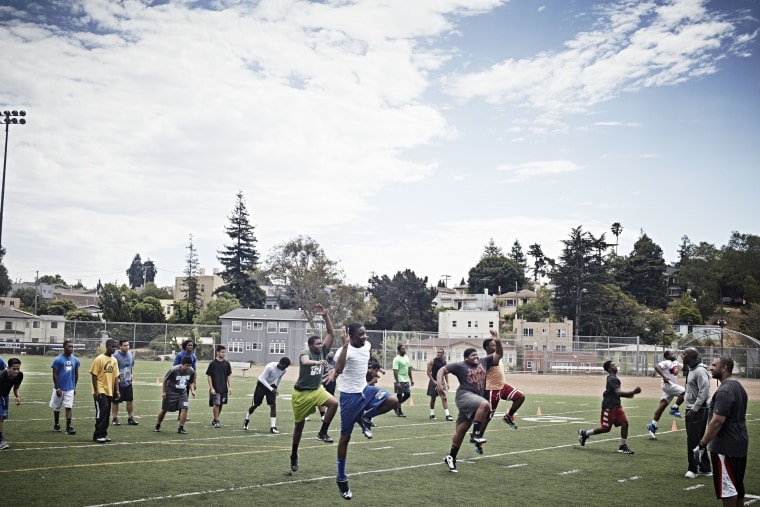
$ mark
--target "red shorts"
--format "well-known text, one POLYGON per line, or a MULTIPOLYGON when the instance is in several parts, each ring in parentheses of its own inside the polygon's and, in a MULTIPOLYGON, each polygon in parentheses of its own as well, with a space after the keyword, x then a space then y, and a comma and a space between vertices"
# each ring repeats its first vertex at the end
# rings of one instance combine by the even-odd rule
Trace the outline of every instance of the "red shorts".
POLYGON ((603 409, 601 412, 601 419, 600 423, 601 427, 608 430, 614 425, 616 427, 628 422, 626 415, 622 407, 616 407, 609 409, 603 409))
POLYGON ((492 414, 496 409, 500 400, 510 401, 522 396, 524 394, 509 384, 504 384, 500 390, 486 390, 486 397, 489 401, 492 414))

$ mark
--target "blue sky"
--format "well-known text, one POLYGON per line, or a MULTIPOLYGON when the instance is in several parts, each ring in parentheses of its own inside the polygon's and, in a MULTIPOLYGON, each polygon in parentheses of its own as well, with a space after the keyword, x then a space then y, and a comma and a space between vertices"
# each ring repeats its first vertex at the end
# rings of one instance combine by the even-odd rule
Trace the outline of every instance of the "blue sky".
POLYGON ((201 265, 208 271, 219 266, 215 253, 227 240, 223 230, 239 189, 244 192, 264 261, 273 247, 300 234, 312 236, 345 271, 347 282, 364 283, 371 273, 391 275, 408 267, 434 284, 443 274, 458 282, 478 260, 490 237, 507 252, 516 238, 525 249, 538 242, 548 256, 557 257, 572 227, 580 226, 598 236, 621 222, 620 254, 628 253, 642 230, 664 249, 666 261, 676 261, 681 236, 722 246, 733 230, 760 235, 757 192, 760 128, 758 38, 760 8, 755 0, 565 1, 504 0, 334 1, 163 1, 60 0, 35 3, 15 0, 0 5, 0 44, 3 49, 0 95, 2 109, 26 109, 29 123, 10 131, 3 233, 11 279, 32 280, 36 271, 87 284, 126 281, 125 271, 136 252, 157 263, 159 284, 170 284, 184 269, 188 234, 193 234, 201 265))

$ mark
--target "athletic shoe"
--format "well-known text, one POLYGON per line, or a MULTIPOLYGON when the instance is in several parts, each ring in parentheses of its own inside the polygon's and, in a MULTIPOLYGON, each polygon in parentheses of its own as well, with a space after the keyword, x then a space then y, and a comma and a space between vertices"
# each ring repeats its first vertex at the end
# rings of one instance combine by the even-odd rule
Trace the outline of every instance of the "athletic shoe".
POLYGON ((111 442, 112 440, 108 437, 104 437, 106 443, 107 442, 111 442))
POLYGON ((132 417, 128 418, 127 423, 128 425, 132 425, 136 426, 140 424, 132 418, 130 418, 132 417))
POLYGON ((108 440, 104 437, 100 437, 95 439, 95 442, 100 443, 106 443, 107 441, 108 440))
POLYGON ((435 420, 436 418, 436 416, 434 415, 430 415, 429 418, 431 420, 435 420))
POLYGON ((691 471, 687 471, 684 477, 689 479, 693 479, 697 477, 697 475, 696 473, 691 471))
POLYGON ((160 425, 157 424, 154 429, 154 432, 161 432, 161 428, 160 425))
POLYGON ((517 425, 514 422, 514 417, 509 415, 510 414, 505 414, 502 418, 502 419, 507 425, 516 430, 518 429, 517 425))
POLYGON ((212 423, 212 427, 216 428, 220 428, 222 427, 222 423, 221 425, 220 421, 213 421, 212 423))
POLYGON ((310 417, 307 417, 303 420, 306 421, 311 421, 310 417))
POLYGON ((450 455, 447 455, 444 460, 444 462, 448 467, 450 472, 455 473, 459 472, 458 471, 456 465, 456 458, 450 455))
POLYGON ((399 409, 397 413, 397 416, 400 417, 404 418, 407 416, 399 409))
POLYGON ((581 446, 585 446, 585 441, 589 438, 585 433, 584 429, 579 429, 578 432, 579 442, 581 446))
POLYGON ((54 432, 61 432, 61 426, 59 424, 55 424, 57 425, 54 425, 54 432))
POLYGON ((278 429, 275 427, 271 427, 270 429, 270 433, 274 434, 278 434, 280 433, 278 429))
POLYGON ((2 439, 4 440, 0 440, 0 450, 6 450, 10 448, 10 447, 6 440, 2 439))
POLYGON ((68 427, 65 432, 65 434, 70 435, 74 435, 76 434, 76 430, 72 427, 68 427))
POLYGON ((454 420, 452 416, 448 415, 447 415, 445 419, 447 421, 452 421, 454 420))
POLYGON ((121 424, 118 418, 113 418, 111 424, 115 426, 120 426, 121 424))
POLYGON ((348 484, 348 480, 340 481, 342 480, 336 480, 339 490, 340 496, 346 500, 350 500, 352 497, 352 493, 350 489, 348 484))
POLYGON ((291 470, 295 473, 298 469, 298 455, 296 454, 297 455, 292 455, 290 456, 291 466, 291 470))
POLYGON ((683 417, 682 416, 682 415, 676 408, 672 407, 669 411, 669 414, 674 417, 679 418, 683 417))
POLYGON ((393 412, 396 413, 394 414, 400 417, 399 414, 400 410, 399 412, 398 408, 393 408, 393 412))
POLYGON ((479 444, 483 444, 487 442, 487 440, 481 436, 482 437, 477 437, 473 434, 471 434, 470 437, 470 443, 479 444))
POLYGON ((619 447, 618 452, 624 454, 634 454, 634 451, 629 448, 626 444, 624 444, 619 447))
POLYGON ((656 439, 656 435, 657 427, 650 423, 646 427, 649 432, 651 439, 656 439))
POLYGON ((710 477, 714 474, 711 472, 706 472, 698 471, 696 474, 696 476, 701 477, 710 477))
POLYGON ((322 441, 326 443, 333 443, 334 441, 332 437, 331 437, 326 433, 318 433, 316 437, 316 439, 322 441))
POLYGON ((243 428, 244 430, 248 430, 249 428, 249 419, 244 419, 243 428))
POLYGON ((483 450, 482 443, 476 443, 475 442, 474 447, 476 453, 481 455, 483 454, 483 450))
POLYGON ((358 422, 360 426, 362 432, 364 436, 368 439, 372 439, 373 435, 371 429, 371 420, 367 419, 363 417, 360 417, 358 422))
POLYGON ((187 432, 183 427, 179 427, 178 430, 178 434, 187 434, 187 432))
POLYGON ((378 425, 371 420, 369 420, 369 425, 371 428, 376 427, 378 427, 378 425))

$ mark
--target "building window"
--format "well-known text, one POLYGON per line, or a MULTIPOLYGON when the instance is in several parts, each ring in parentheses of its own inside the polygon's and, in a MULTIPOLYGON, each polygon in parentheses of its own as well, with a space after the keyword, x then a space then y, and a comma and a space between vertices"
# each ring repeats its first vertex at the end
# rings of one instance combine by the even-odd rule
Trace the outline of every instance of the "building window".
POLYGON ((11 321, 5 321, 5 330, 12 330, 13 328, 13 322, 11 321))
POLYGON ((513 299, 507 299, 506 303, 507 307, 511 307, 515 306, 514 301, 513 299))
POLYGON ((494 327, 494 323, 493 321, 489 321, 489 323, 488 327, 491 329, 495 328, 494 327))
POLYGON ((414 360, 427 360, 427 352, 423 351, 415 351, 412 355, 414 360))
POLYGON ((531 344, 525 344, 524 346, 524 350, 530 351, 533 350, 533 345, 531 344))
POLYGON ((454 320, 452 322, 452 328, 456 328, 457 326, 457 322, 458 321, 454 320))
POLYGON ((288 333, 289 331, 289 323, 287 322, 279 322, 279 333, 288 333))
POLYGON ((252 328, 253 323, 251 321, 247 321, 246 324, 246 329, 250 331, 252 328))
POLYGON ((242 341, 238 341, 232 342, 232 341, 228 343, 228 352, 233 353, 242 353, 243 351, 243 343, 242 341))
POLYGON ((51 329, 56 329, 57 327, 58 322, 51 322, 51 329))
POLYGON ((35 320, 34 322, 33 320, 33 328, 36 329, 40 328, 40 322, 35 320))
POLYGON ((251 349, 251 342, 245 342, 245 349, 246 351, 250 351, 251 349))
POLYGON ((263 328, 263 322, 258 321, 254 321, 253 324, 253 329, 256 330, 262 330, 263 328))
POLYGON ((253 351, 258 350, 262 350, 263 348, 261 342, 252 342, 251 345, 251 350, 253 351))
POLYGON ((232 321, 231 326, 231 332, 241 332, 242 328, 242 322, 240 321, 232 321))
POLYGON ((473 327, 476 328, 478 328, 478 321, 474 321, 473 323, 473 327))
POLYGON ((522 333, 524 337, 531 337, 534 335, 533 330, 533 328, 524 328, 522 333))
POLYGON ((276 333, 277 331, 277 322, 273 322, 269 321, 271 322, 267 322, 267 333, 276 333))
POLYGON ((556 345, 555 347, 555 351, 560 352, 566 352, 566 345, 556 345))
POLYGON ((568 335, 567 334, 565 329, 557 329, 556 332, 556 337, 559 338, 564 338, 568 335))
POLYGON ((468 328, 471 328, 472 326, 472 321, 468 321, 468 328))
POLYGON ((285 354, 285 345, 284 343, 280 343, 270 342, 269 347, 269 353, 272 354, 285 354))
POLYGON ((534 365, 533 361, 526 361, 526 369, 529 370, 533 370, 534 366, 534 365))

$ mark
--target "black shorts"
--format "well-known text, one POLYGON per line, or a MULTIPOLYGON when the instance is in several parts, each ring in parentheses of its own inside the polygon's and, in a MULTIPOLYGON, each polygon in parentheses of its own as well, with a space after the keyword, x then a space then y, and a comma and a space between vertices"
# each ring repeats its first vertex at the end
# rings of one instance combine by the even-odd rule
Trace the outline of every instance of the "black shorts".
POLYGON ((745 497, 744 479, 747 460, 747 456, 739 457, 733 457, 711 452, 711 459, 713 470, 713 479, 715 492, 718 499, 734 497, 741 498, 745 497))
POLYGON ((261 405, 265 398, 268 406, 276 406, 276 397, 273 392, 268 389, 265 385, 258 381, 253 396, 253 406, 257 407, 261 405))
POLYGON ((162 401, 162 410, 168 412, 172 412, 184 410, 188 409, 188 400, 187 393, 183 391, 182 393, 173 392, 167 391, 166 397, 162 401))
POLYGON ((113 403, 117 404, 123 402, 131 402, 134 400, 133 393, 133 388, 132 384, 124 386, 119 385, 120 394, 120 398, 117 400, 113 399, 113 403))
POLYGON ((395 393, 398 394, 411 393, 410 384, 410 382, 399 382, 399 384, 395 389, 395 393))

